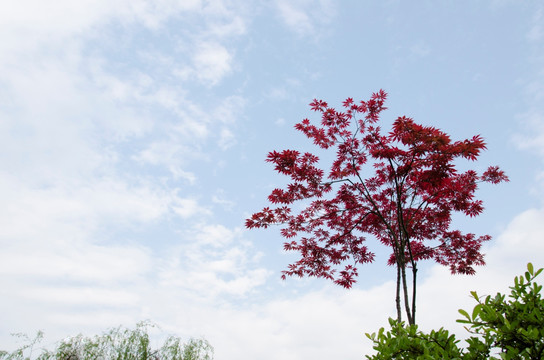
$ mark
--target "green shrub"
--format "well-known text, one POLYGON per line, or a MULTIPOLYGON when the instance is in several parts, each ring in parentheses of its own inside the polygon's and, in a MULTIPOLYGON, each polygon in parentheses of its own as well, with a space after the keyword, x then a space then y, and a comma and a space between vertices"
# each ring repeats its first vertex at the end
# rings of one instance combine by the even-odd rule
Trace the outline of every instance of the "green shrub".
POLYGON ((191 339, 184 344, 179 338, 172 336, 168 337, 162 346, 158 349, 151 349, 150 340, 147 330, 153 324, 146 322, 138 323, 135 329, 129 329, 121 327, 111 329, 100 336, 88 337, 80 335, 63 340, 58 344, 54 350, 41 349, 40 355, 33 356, 35 346, 44 336, 40 331, 34 339, 30 339, 24 335, 17 336, 26 338, 26 344, 13 352, 0 351, 0 360, 25 360, 29 359, 44 360, 213 360, 213 348, 206 340, 191 339))
POLYGON ((535 270, 530 262, 524 275, 516 277, 508 299, 503 294, 497 293, 495 297, 488 296, 482 299, 474 292, 470 293, 478 303, 470 314, 462 309, 458 311, 465 317, 457 322, 468 324, 467 330, 479 336, 470 338, 468 350, 473 351, 479 349, 493 353, 498 353, 501 360, 520 359, 540 360, 544 358, 544 300, 541 296, 542 285, 537 284, 534 280, 544 269, 535 270))
POLYGON ((488 296, 484 298, 479 297, 475 291, 470 294, 478 302, 470 314, 464 310, 458 310, 464 318, 457 321, 466 324, 466 329, 473 335, 466 340, 468 347, 464 349, 458 346, 459 341, 445 329, 434 330, 427 334, 419 331, 417 325, 405 326, 403 322, 389 319, 391 330, 386 332, 383 327, 376 333, 366 335, 374 344, 375 355, 365 357, 370 360, 408 359, 423 360, 440 359, 485 360, 489 359, 502 360, 544 360, 544 300, 541 296, 542 286, 536 283, 535 279, 544 269, 535 270, 530 262, 523 276, 516 277, 509 296, 498 293, 495 297, 488 296))
POLYGON ((381 328, 378 333, 366 334, 368 338, 374 342, 374 348, 378 354, 371 356, 365 356, 369 359, 373 360, 404 359, 408 360, 415 359, 419 360, 436 359, 461 359, 461 351, 456 344, 460 341, 455 339, 455 336, 442 328, 437 331, 432 330, 430 334, 426 334, 418 330, 418 325, 413 325, 405 326, 404 323, 390 318, 389 321, 391 330, 386 333, 384 328, 381 328))

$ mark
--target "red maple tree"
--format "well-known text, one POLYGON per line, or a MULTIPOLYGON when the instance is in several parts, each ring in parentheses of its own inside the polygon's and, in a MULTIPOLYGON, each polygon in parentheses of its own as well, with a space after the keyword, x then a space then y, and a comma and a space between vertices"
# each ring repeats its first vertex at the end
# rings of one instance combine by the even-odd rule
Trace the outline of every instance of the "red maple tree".
POLYGON ((474 198, 479 182, 499 183, 509 179, 497 166, 490 167, 480 176, 473 170, 459 172, 454 164, 457 157, 474 161, 486 146, 481 136, 455 142, 445 133, 433 127, 422 126, 405 116, 396 119, 389 134, 384 134, 377 124, 387 96, 382 89, 367 101, 356 103, 350 97, 343 102, 344 112, 337 111, 322 100, 314 100, 310 105, 312 110, 321 114, 321 126, 315 126, 307 118, 294 126, 322 149, 335 149, 337 155, 327 175, 318 165, 319 158, 311 153, 301 153, 295 150, 271 151, 266 161, 273 163, 277 172, 289 176, 292 181, 283 189, 274 189, 268 199, 275 207, 266 207, 246 220, 246 228, 265 228, 274 224, 281 225, 281 235, 286 238, 284 250, 300 252, 300 260, 288 266, 281 276, 312 276, 330 279, 346 288, 351 288, 358 274, 356 266, 374 261, 375 256, 364 243, 369 234, 393 250, 388 263, 397 267, 396 306, 398 321, 402 318, 401 296, 408 322, 415 324, 417 261, 430 259, 449 267, 452 273, 475 274, 474 265, 484 265, 483 255, 480 251, 482 243, 490 239, 489 235, 477 236, 450 229, 452 213, 460 212, 471 217, 478 215, 483 211, 482 201, 474 198), (408 289, 407 268, 411 273, 411 295, 408 289), (373 168, 371 177, 365 177, 363 172, 373 168), (295 211, 301 204, 305 207, 300 211, 295 211))

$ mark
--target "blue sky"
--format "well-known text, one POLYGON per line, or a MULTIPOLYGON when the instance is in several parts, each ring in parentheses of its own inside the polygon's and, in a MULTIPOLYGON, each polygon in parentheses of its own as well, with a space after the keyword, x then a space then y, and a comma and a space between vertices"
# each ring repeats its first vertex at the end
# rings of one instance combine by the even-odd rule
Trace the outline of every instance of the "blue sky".
POLYGON ((538 1, 384 1, 274 0, 268 1, 126 0, 24 1, 0 3, 0 189, 2 203, 0 217, 0 344, 14 345, 9 333, 46 331, 46 345, 62 337, 82 332, 89 335, 119 324, 130 326, 146 318, 160 325, 162 333, 208 338, 216 350, 216 359, 360 359, 372 346, 363 334, 377 330, 393 315, 394 271, 384 265, 386 252, 378 247, 377 263, 361 268, 361 278, 349 292, 319 279, 280 279, 280 271, 297 256, 282 252, 282 240, 276 231, 246 231, 243 226, 246 217, 265 206, 267 193, 284 182, 264 160, 268 151, 289 148, 312 150, 312 145, 292 125, 311 114, 307 104, 316 97, 338 106, 348 96, 362 101, 381 88, 390 94, 383 120, 385 124, 404 114, 423 124, 438 127, 460 140, 480 133, 489 145, 474 169, 498 164, 510 175, 511 183, 480 189, 487 210, 473 220, 455 219, 461 229, 495 237, 486 247, 488 265, 472 277, 450 276, 447 269, 425 263, 421 273, 417 316, 424 328, 445 326, 459 331, 456 309, 472 307, 468 291, 503 292, 528 261, 544 267, 542 234, 544 229, 544 7, 538 1))

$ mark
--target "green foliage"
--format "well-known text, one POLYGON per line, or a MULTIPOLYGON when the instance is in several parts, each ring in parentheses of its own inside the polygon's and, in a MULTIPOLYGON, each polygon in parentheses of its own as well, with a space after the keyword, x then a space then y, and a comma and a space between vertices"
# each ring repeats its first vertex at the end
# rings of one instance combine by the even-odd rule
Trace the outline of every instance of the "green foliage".
POLYGON ((24 340, 25 344, 17 349, 11 353, 4 351, 0 350, 0 359, 3 360, 20 360, 18 359, 24 360, 32 358, 32 353, 35 345, 40 342, 43 338, 43 332, 39 331, 32 340, 28 335, 20 333, 14 334, 11 335, 24 340), (25 351, 29 353, 29 356, 27 357, 24 356, 25 351))
POLYGON ((365 335, 375 343, 374 349, 377 350, 377 354, 372 356, 366 356, 367 359, 372 360, 404 359, 408 360, 412 359, 417 360, 446 359, 461 359, 461 353, 457 345, 460 340, 455 340, 455 336, 442 328, 437 331, 432 330, 430 334, 425 334, 418 330, 418 326, 414 325, 404 326, 404 322, 399 322, 393 319, 389 319, 391 330, 387 332, 382 327, 377 334, 375 333, 365 335))
POLYGON ((458 322, 467 324, 466 329, 473 335, 466 340, 468 347, 464 349, 458 347, 459 340, 442 328, 429 334, 419 331, 417 325, 406 326, 392 319, 389 320, 391 330, 386 332, 382 327, 378 333, 366 334, 369 339, 373 341, 377 354, 365 357, 370 360, 409 359, 421 360, 440 359, 485 360, 489 359, 500 360, 544 360, 544 300, 541 296, 542 286, 536 283, 535 279, 544 269, 535 270, 530 262, 523 276, 516 277, 509 296, 498 293, 495 297, 488 296, 484 298, 479 297, 475 291, 470 293, 478 303, 470 313, 462 309, 458 311, 463 317, 458 322))
POLYGON ((470 315, 465 310, 458 310, 465 317, 457 322, 468 324, 467 328, 471 333, 479 335, 479 338, 474 338, 468 345, 477 347, 492 352, 498 352, 499 358, 493 357, 489 359, 499 359, 503 360, 520 359, 539 360, 544 359, 544 300, 541 296, 542 285, 537 284, 534 280, 544 269, 535 270, 530 262, 524 275, 515 278, 514 286, 510 287, 511 293, 507 299, 503 294, 497 293, 494 297, 488 296, 484 298, 479 297, 476 292, 471 292, 472 297, 478 302, 470 315))
POLYGON ((147 330, 152 324, 146 322, 138 323, 135 329, 128 329, 120 327, 112 329, 101 335, 91 338, 80 335, 61 341, 53 351, 43 349, 38 356, 32 357, 35 345, 44 337, 40 331, 35 339, 30 340, 26 335, 16 335, 25 338, 27 344, 12 352, 0 351, 0 360, 28 360, 34 358, 38 360, 94 360, 98 359, 109 360, 213 360, 213 349, 207 341, 203 340, 192 339, 183 344, 179 338, 172 336, 168 337, 162 347, 156 350, 151 349, 150 339, 147 330))

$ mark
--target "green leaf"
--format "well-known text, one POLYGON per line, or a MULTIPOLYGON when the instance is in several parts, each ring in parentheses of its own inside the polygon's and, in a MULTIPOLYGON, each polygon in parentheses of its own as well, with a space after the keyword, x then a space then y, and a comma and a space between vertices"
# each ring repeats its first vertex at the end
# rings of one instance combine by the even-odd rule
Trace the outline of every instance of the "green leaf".
POLYGON ((475 321, 479 315, 481 311, 483 305, 479 304, 475 306, 472 313, 472 321, 475 321))
POLYGON ((459 309, 458 312, 465 317, 470 321, 471 319, 467 311, 463 310, 464 309, 459 309))
POLYGON ((533 264, 529 262, 527 265, 527 268, 530 274, 533 275, 534 273, 534 271, 533 264))

